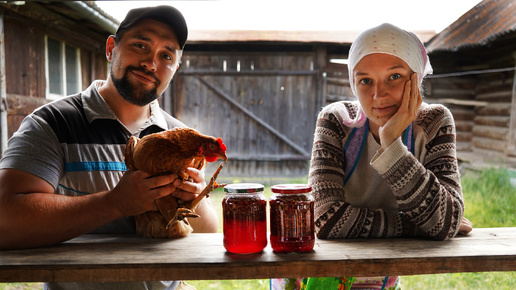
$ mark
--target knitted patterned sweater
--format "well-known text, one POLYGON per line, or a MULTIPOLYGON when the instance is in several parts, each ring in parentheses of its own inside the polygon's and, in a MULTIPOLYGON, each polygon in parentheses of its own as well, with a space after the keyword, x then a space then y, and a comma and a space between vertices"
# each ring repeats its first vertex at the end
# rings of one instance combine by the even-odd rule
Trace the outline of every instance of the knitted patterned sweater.
POLYGON ((457 234, 464 212, 464 208, 460 177, 456 155, 454 120, 449 110, 441 105, 430 105, 423 103, 413 123, 414 155, 411 153, 399 138, 382 153, 372 134, 368 131, 365 147, 359 158, 357 165, 348 182, 344 185, 345 176, 344 171, 345 166, 344 147, 352 129, 344 125, 347 118, 355 119, 357 110, 357 102, 338 102, 326 106, 319 114, 316 127, 309 176, 309 180, 315 200, 315 221, 317 236, 321 238, 369 238, 421 236, 441 240, 453 238, 457 234))

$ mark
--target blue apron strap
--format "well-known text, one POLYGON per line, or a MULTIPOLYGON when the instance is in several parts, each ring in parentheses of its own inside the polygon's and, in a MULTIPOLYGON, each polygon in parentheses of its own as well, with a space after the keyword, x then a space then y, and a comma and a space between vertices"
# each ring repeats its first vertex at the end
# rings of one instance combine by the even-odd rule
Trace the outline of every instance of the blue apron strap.
POLYGON ((413 123, 410 123, 406 130, 404 135, 403 142, 408 149, 413 155, 415 154, 414 147, 413 128, 413 123))
POLYGON ((381 288, 381 290, 384 290, 387 284, 389 276, 387 276, 384 278, 384 282, 381 288))
POLYGON ((349 137, 344 147, 344 158, 345 156, 344 172, 345 176, 344 185, 346 184, 357 165, 360 156, 364 147, 367 138, 366 137, 369 127, 369 121, 367 120, 364 126, 358 128, 354 128, 351 132, 349 137))
MULTIPOLYGON (((351 175, 354 171, 357 165, 362 152, 366 142, 369 125, 369 120, 367 120, 363 127, 357 128, 353 128, 348 138, 344 147, 344 155, 345 159, 344 170, 345 179, 343 185, 347 183, 351 175)), ((414 124, 410 123, 406 130, 403 138, 403 142, 410 152, 414 155, 414 146, 413 129, 413 125, 414 124)))

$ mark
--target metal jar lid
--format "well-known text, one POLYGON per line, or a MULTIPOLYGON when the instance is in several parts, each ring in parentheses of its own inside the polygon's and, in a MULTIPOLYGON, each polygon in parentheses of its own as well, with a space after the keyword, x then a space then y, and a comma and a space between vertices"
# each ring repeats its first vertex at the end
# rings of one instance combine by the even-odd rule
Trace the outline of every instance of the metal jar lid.
POLYGON ((311 186, 304 184, 278 184, 280 185, 275 185, 271 187, 271 191, 274 193, 289 194, 297 194, 310 193, 311 191, 311 186))
POLYGON ((230 184, 225 186, 224 188, 224 192, 229 193, 254 193, 263 192, 264 190, 264 185, 256 183, 237 183, 235 184, 230 184))

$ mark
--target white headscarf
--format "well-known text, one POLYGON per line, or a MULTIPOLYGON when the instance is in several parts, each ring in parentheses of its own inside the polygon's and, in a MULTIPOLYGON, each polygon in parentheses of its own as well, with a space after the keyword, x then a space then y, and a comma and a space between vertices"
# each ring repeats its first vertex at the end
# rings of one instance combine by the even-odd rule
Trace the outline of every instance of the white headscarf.
MULTIPOLYGON (((353 71, 356 66, 364 56, 375 53, 383 53, 393 55, 405 61, 412 71, 417 73, 419 86, 421 86, 424 77, 428 74, 432 74, 432 68, 425 48, 423 44, 414 33, 399 28, 391 24, 386 23, 381 25, 367 30, 359 34, 352 44, 350 50, 348 58, 348 68, 350 84, 353 93, 356 97, 356 88, 354 78, 353 71)), ((361 127, 365 121, 365 116, 361 108, 359 108, 358 115, 354 121, 345 125, 356 127, 361 127)))

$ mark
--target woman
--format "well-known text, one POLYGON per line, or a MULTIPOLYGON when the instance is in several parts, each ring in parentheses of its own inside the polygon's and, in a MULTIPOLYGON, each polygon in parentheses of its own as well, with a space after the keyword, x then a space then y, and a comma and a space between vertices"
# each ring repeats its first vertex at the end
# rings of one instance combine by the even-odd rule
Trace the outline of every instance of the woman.
MULTIPOLYGON (((454 120, 449 110, 441 105, 430 105, 422 102, 420 87, 424 76, 433 71, 423 44, 415 35, 390 24, 383 24, 360 34, 352 44, 348 59, 348 68, 351 88, 358 101, 333 103, 323 108, 318 117, 314 138, 309 180, 315 200, 315 224, 318 238, 359 238, 412 237, 419 236, 439 240, 451 239, 458 233, 467 234, 471 229, 471 223, 463 217, 464 207, 459 171, 456 155, 454 120)), ((297 279, 297 284, 303 284, 300 288, 333 284, 343 290, 345 285, 354 289, 386 289, 399 287, 399 277, 348 277, 342 278, 297 279)), ((295 281, 283 279, 283 285, 295 281)))

